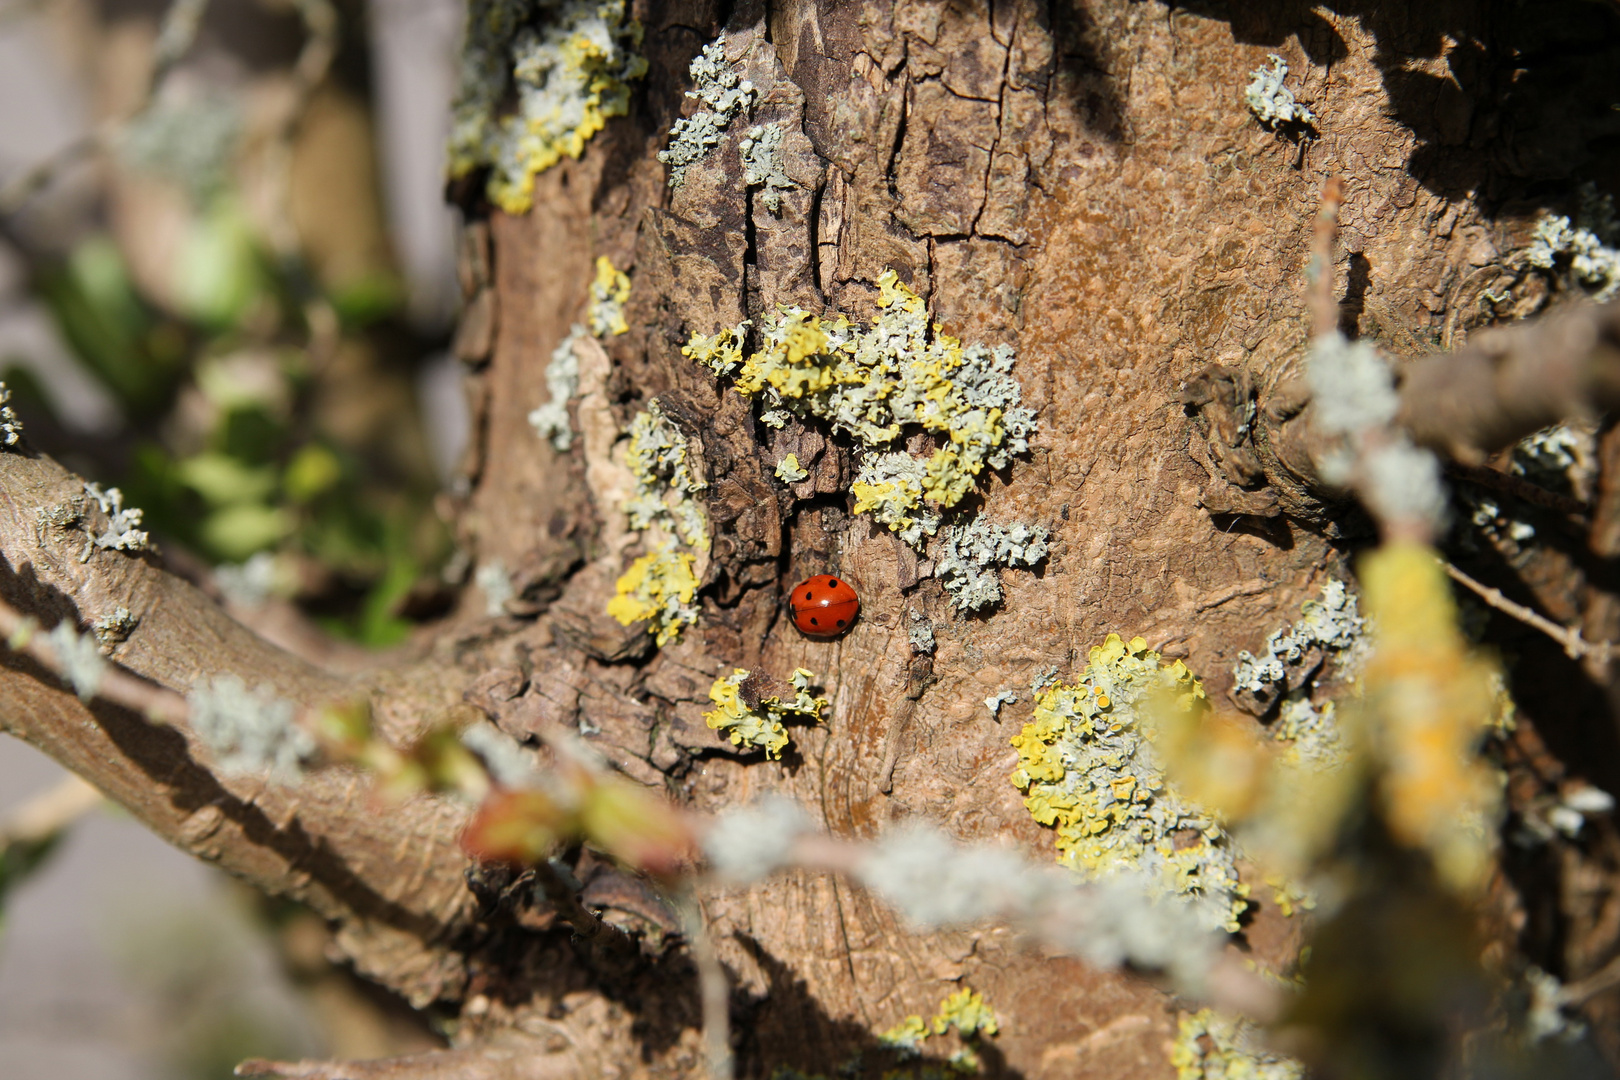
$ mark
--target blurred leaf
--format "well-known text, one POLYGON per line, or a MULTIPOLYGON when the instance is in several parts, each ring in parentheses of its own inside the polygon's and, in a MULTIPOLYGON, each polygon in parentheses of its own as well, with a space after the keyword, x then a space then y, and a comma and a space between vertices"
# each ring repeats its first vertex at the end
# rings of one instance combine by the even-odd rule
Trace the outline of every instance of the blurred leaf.
POLYGON ((392 274, 372 273, 335 290, 330 297, 331 303, 345 326, 354 329, 363 328, 397 311, 404 301, 404 290, 401 281, 392 274))
POLYGON ((183 243, 175 273, 175 294, 182 311, 193 320, 218 329, 235 324, 257 297, 265 292, 268 284, 258 253, 256 238, 247 219, 230 201, 221 199, 197 220, 183 243))
POLYGON ((202 538, 217 554, 234 561, 239 561, 280 541, 292 532, 295 524, 286 510, 255 504, 242 504, 223 508, 209 515, 203 522, 202 538))
POLYGON ((268 467, 252 467, 231 456, 213 452, 205 452, 179 462, 176 467, 176 474, 181 482, 199 493, 210 503, 217 506, 230 506, 249 503, 264 503, 275 488, 274 470, 268 467))
POLYGON ((300 449, 289 463, 283 477, 283 485, 288 497, 297 503, 306 503, 331 490, 342 478, 342 466, 335 454, 325 447, 317 444, 309 444, 300 449))

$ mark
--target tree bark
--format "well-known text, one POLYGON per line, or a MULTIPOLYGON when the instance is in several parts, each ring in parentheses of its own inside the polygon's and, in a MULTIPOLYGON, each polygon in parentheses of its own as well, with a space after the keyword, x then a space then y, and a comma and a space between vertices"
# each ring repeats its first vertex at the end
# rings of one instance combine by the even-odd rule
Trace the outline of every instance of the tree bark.
MULTIPOLYGON (((840 837, 870 837, 900 821, 927 819, 963 840, 1001 840, 1036 854, 1053 850, 1008 780, 1030 695, 992 715, 983 700, 1054 667, 1065 676, 1112 630, 1185 660, 1221 700, 1240 650, 1254 650, 1332 575, 1345 578, 1355 519, 1235 454, 1240 426, 1196 415, 1212 401, 1278 403, 1311 334, 1302 277, 1322 180, 1347 178, 1335 264, 1342 327, 1409 358, 1461 344, 1490 287, 1533 310, 1546 288, 1503 258, 1527 241, 1533 213, 1513 203, 1536 183, 1569 179, 1610 117, 1536 68, 1537 99, 1512 94, 1516 48, 1581 28, 1490 5, 1241 4, 1241 15, 1149 2, 774 3, 645 5, 647 76, 631 113, 537 180, 534 210, 520 218, 478 207, 463 251, 469 322, 456 347, 468 364, 475 437, 447 505, 465 550, 509 570, 517 595, 500 618, 485 618, 481 596, 363 683, 390 736, 401 739, 468 699, 522 740, 553 724, 576 728, 618 769, 703 813, 786 794, 840 837), (986 615, 954 615, 928 563, 849 507, 854 450, 817 427, 763 428, 747 402, 679 353, 687 339, 790 304, 871 321, 877 277, 893 268, 948 334, 1017 350, 1016 374, 1041 426, 1028 455, 981 485, 989 518, 1049 526, 1053 553, 1035 573, 1005 573, 1006 600, 986 615), (622 513, 603 468, 614 437, 655 396, 697 447, 714 537, 697 627, 661 650, 603 613, 625 559, 622 513), (688 62, 719 30, 760 94, 749 123, 784 122, 790 190, 775 214, 747 187, 733 137, 671 190, 655 154, 682 108, 688 62), (738 754, 702 721, 712 679, 739 666, 782 678, 799 666, 814 671, 833 706, 780 763, 738 754), (604 363, 581 384, 574 449, 558 453, 525 420, 546 399, 546 360, 583 312, 596 257, 631 272, 630 333, 604 341, 604 363), (1270 50, 1283 54, 1318 126, 1303 142, 1266 131, 1244 107, 1243 87, 1270 50), (800 636, 781 610, 786 589, 818 572, 857 584, 863 616, 843 639, 800 636), (907 636, 915 613, 934 625, 932 681, 916 678, 907 636), (790 489, 771 474, 790 449, 812 474, 790 489), (1187 401, 1182 389, 1214 364, 1226 372, 1187 401)), ((481 880, 470 892, 455 843, 465 811, 429 797, 378 814, 355 775, 324 772, 294 790, 217 777, 196 742, 112 709, 83 706, 51 677, 19 663, 5 669, 6 726, 89 778, 166 838, 338 923, 346 956, 383 984, 454 1014, 457 1045, 527 1038, 551 1054, 532 1076, 687 1076, 701 1067, 696 981, 681 952, 629 959, 584 947, 481 880)), ((982 991, 1002 1020, 985 1060, 993 1076, 1169 1076, 1177 1003, 1142 979, 1037 956, 1003 930, 918 934, 842 880, 801 873, 703 898, 732 989, 740 1074, 767 1077, 778 1066, 829 1074, 910 1014, 928 1015, 960 984, 982 991)), ((51 462, 0 454, 5 597, 25 610, 94 618, 116 601, 143 620, 115 658, 135 673, 182 692, 199 675, 231 669, 311 705, 354 689, 255 640, 155 562, 104 552, 76 563, 82 536, 37 526, 34 513, 78 492, 51 462)), ((586 904, 655 926, 667 915, 629 876, 603 868, 587 881, 586 904)), ((1258 895, 1246 941, 1264 959, 1287 957, 1301 929, 1258 895)), ((1588 5, 1581 16, 1611 36, 1616 13, 1588 5)), ((466 1075, 513 1076, 498 1054, 466 1075)), ((419 1075, 408 1060, 374 1075, 419 1075)), ((278 1075, 329 1075, 303 1064, 278 1075)))

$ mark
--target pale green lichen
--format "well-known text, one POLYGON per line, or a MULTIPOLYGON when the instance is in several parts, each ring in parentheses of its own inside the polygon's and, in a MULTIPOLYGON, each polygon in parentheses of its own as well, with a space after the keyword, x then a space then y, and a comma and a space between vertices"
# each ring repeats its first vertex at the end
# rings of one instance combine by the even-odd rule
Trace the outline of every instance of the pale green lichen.
POLYGON ((983 699, 984 703, 994 719, 999 720, 1000 711, 1004 705, 1018 702, 1018 696, 1016 691, 1009 689, 983 699))
POLYGON ((278 696, 272 686, 264 683, 251 690, 239 676, 226 672, 208 679, 198 678, 187 697, 190 727, 218 758, 221 768, 228 773, 269 771, 273 777, 289 783, 302 775, 302 765, 318 750, 314 737, 294 722, 296 710, 294 703, 278 696))
POLYGON ((1340 767, 1348 761, 1348 750, 1337 721, 1335 701, 1328 701, 1318 709, 1304 693, 1289 695, 1282 704, 1277 721, 1270 727, 1273 738, 1286 746, 1289 763, 1307 765, 1315 769, 1331 769, 1340 767))
POLYGON ((1177 1037, 1171 1051, 1171 1062, 1177 1070, 1178 1080, 1303 1080, 1305 1073, 1302 1063, 1268 1050, 1260 1043, 1256 1029, 1246 1021, 1229 1019, 1207 1008, 1180 1018, 1177 1037))
POLYGON ((89 537, 80 558, 80 562, 87 562, 94 549, 119 550, 131 552, 143 550, 148 546, 148 533, 137 527, 142 523, 143 511, 138 508, 124 508, 122 491, 116 486, 103 490, 97 483, 89 482, 84 484, 84 491, 95 503, 107 520, 106 526, 99 532, 86 528, 89 537))
POLYGON ((808 478, 809 474, 800 464, 795 454, 789 453, 777 465, 775 469, 775 475, 785 483, 792 484, 801 482, 808 478))
POLYGON ((696 334, 682 352, 721 376, 734 372, 738 391, 763 403, 762 422, 779 427, 790 417, 821 420, 871 449, 852 488, 858 512, 869 513, 917 548, 938 530, 941 513, 958 505, 971 492, 985 468, 1001 469, 1026 450, 1035 426, 1034 412, 1022 406, 1020 385, 1011 374, 1015 353, 1007 346, 966 345, 932 326, 924 302, 889 270, 878 278, 880 315, 867 330, 840 316, 827 320, 797 307, 782 307, 760 327, 760 347, 739 364, 747 323, 707 336, 696 334), (940 436, 943 444, 925 459, 892 448, 910 427, 940 436))
POLYGON ((761 201, 771 214, 781 215, 781 192, 793 189, 796 185, 786 175, 782 143, 785 132, 781 124, 757 125, 749 130, 739 144, 745 183, 750 187, 762 187, 761 201))
POLYGON ((1616 221, 1611 197, 1599 194, 1588 184, 1581 192, 1581 208, 1574 226, 1566 215, 1549 215, 1538 222, 1525 258, 1532 266, 1553 271, 1565 262, 1576 279, 1584 285, 1596 287, 1595 300, 1604 302, 1620 294, 1620 252, 1614 245, 1620 234, 1616 221))
POLYGON ((914 608, 909 610, 908 642, 915 655, 931 655, 936 651, 937 643, 932 621, 914 608))
POLYGON ((98 692, 108 667, 93 635, 81 635, 71 621, 63 620, 46 636, 55 654, 59 673, 63 679, 71 685, 81 700, 89 702, 98 692))
POLYGON ((803 668, 795 669, 791 676, 794 698, 785 701, 778 695, 759 692, 748 670, 738 668, 733 675, 715 680, 709 695, 716 708, 704 714, 705 723, 712 729, 726 732, 733 746, 763 749, 769 757, 778 759, 790 741, 785 721, 820 723, 822 711, 829 703, 827 698, 809 694, 814 674, 803 668))
POLYGON ((696 572, 696 553, 709 550, 707 517, 696 496, 708 485, 693 469, 687 439, 663 411, 656 398, 631 423, 626 461, 636 489, 624 506, 630 528, 649 533, 649 552, 636 560, 618 580, 606 612, 625 626, 645 619, 659 647, 677 639, 684 628, 696 623, 699 611, 694 599, 699 582, 696 572))
POLYGON ((92 623, 91 630, 103 652, 110 651, 112 647, 127 640, 139 622, 125 606, 119 606, 112 612, 103 616, 92 623))
POLYGON ((718 144, 735 117, 750 107, 757 94, 753 85, 731 68, 725 58, 723 34, 704 48, 690 64, 689 71, 697 87, 685 95, 702 103, 704 107, 690 117, 678 119, 670 130, 670 147, 657 155, 659 161, 671 166, 668 181, 670 187, 678 187, 684 182, 687 169, 701 160, 718 144))
POLYGON ((639 531, 661 526, 673 532, 684 545, 703 552, 709 549, 706 513, 694 496, 708 485, 690 466, 688 440, 666 415, 657 399, 650 399, 646 409, 632 420, 626 463, 636 483, 635 493, 625 505, 630 527, 639 531))
POLYGON ((1049 683, 1036 690, 1033 720, 1011 740, 1020 757, 1011 782, 1026 794, 1025 805, 1038 823, 1055 828, 1059 862, 1090 877, 1132 872, 1145 874, 1161 893, 1193 901, 1203 922, 1233 932, 1247 903, 1248 888, 1238 879, 1233 843, 1213 816, 1178 796, 1168 785, 1147 733, 1155 707, 1201 713, 1209 708, 1201 684, 1180 661, 1165 665, 1140 636, 1127 643, 1117 634, 1109 634, 1102 645, 1092 648, 1088 665, 1076 684, 1049 683))
POLYGON ((1251 72, 1251 81, 1245 90, 1245 99, 1250 109, 1263 126, 1272 129, 1291 124, 1312 125, 1316 119, 1309 109, 1297 102, 1293 93, 1283 84, 1289 70, 1286 62, 1278 54, 1270 54, 1271 68, 1261 67, 1251 72))
POLYGON ((586 335, 583 325, 575 324, 569 333, 553 352, 545 372, 549 400, 528 413, 528 421, 542 438, 548 439, 558 452, 567 452, 573 444, 574 434, 567 407, 568 403, 577 391, 579 376, 578 358, 575 352, 575 344, 586 335))
POLYGON ((630 295, 631 285, 628 275, 615 268, 609 257, 601 256, 596 261, 596 277, 590 287, 590 303, 586 314, 592 335, 601 338, 625 334, 629 328, 624 315, 624 307, 630 295))
POLYGON ((516 593, 510 574, 503 560, 495 559, 478 567, 474 576, 475 583, 484 596, 486 616, 492 618, 504 615, 506 603, 515 597, 516 593))
POLYGON ((488 196, 508 213, 525 213, 532 203, 535 176, 565 158, 579 158, 587 141, 604 127, 608 118, 628 114, 630 83, 646 74, 646 61, 637 53, 643 32, 640 23, 627 17, 625 0, 472 0, 469 7, 449 144, 450 176, 461 177, 488 166, 488 196))
POLYGON ((968 524, 948 527, 945 532, 943 549, 936 560, 935 573, 959 611, 977 611, 999 602, 1003 595, 998 567, 1033 567, 1045 559, 1048 552, 1046 527, 1018 523, 999 525, 978 518, 968 524))

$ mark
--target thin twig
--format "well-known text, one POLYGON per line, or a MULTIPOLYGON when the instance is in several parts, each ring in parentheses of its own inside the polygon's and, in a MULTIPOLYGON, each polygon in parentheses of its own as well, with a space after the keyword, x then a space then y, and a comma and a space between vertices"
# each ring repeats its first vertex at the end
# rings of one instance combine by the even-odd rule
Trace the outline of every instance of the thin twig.
POLYGON ((1339 324, 1339 308, 1333 294, 1333 247, 1336 235, 1338 212, 1343 200, 1343 178, 1335 175, 1328 178, 1324 186, 1320 207, 1314 223, 1310 260, 1307 267, 1308 301, 1312 317, 1313 335, 1318 336, 1336 332, 1339 324))
MULTIPOLYGON (((184 696, 136 677, 109 662, 100 679, 95 696, 139 713, 155 723, 166 725, 184 724, 189 715, 189 707, 184 696)), ((0 637, 11 650, 28 656, 65 680, 64 665, 49 640, 40 634, 37 622, 0 599, 0 637)))
POLYGON ((690 890, 684 890, 674 898, 676 910, 681 919, 683 931, 690 943, 693 960, 698 974, 703 1023, 703 1039, 709 1080, 732 1080, 733 1072, 729 1016, 730 994, 729 981, 716 951, 699 901, 690 890))
POLYGON ((591 944, 617 950, 628 950, 634 947, 633 941, 623 929, 607 922, 584 906, 576 890, 549 861, 539 861, 533 865, 537 883, 546 898, 582 939, 591 944))
POLYGON ((1591 657, 1604 664, 1610 663, 1616 653, 1616 646, 1609 642, 1586 642, 1577 628, 1562 626, 1526 607, 1506 598, 1499 589, 1484 586, 1448 562, 1444 564, 1448 575, 1471 590, 1489 605, 1544 633, 1562 646, 1569 657, 1576 659, 1591 657))
POLYGON ((1589 517, 1592 509, 1590 505, 1578 499, 1551 491, 1522 477, 1486 466, 1452 462, 1447 465, 1447 471, 1460 479, 1508 494, 1534 506, 1574 517, 1589 517))
POLYGON ((24 803, 0 821, 0 850, 14 843, 35 843, 46 839, 68 827, 102 804, 104 797, 100 791, 71 772, 55 785, 24 803))

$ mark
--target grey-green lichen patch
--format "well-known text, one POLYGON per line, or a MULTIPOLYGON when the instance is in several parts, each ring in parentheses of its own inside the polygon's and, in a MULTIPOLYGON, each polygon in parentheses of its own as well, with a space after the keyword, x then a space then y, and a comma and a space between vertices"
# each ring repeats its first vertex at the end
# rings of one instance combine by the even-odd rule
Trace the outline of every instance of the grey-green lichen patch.
POLYGON ((474 575, 474 581, 484 597, 486 616, 493 618, 504 615, 506 603, 515 597, 516 593, 510 574, 503 560, 495 559, 479 566, 474 575))
POLYGON ((119 606, 114 611, 99 618, 92 625, 92 631, 103 652, 109 651, 114 646, 128 639, 139 621, 132 614, 127 607, 119 606))
POLYGON ((936 651, 937 643, 932 621, 916 609, 908 609, 908 642, 913 652, 918 656, 931 655, 936 651))
POLYGON ((670 130, 670 146, 658 154, 658 160, 670 166, 669 187, 677 187, 684 183, 686 170, 704 158, 719 142, 734 119, 750 107, 757 94, 753 85, 732 68, 725 58, 724 34, 705 47, 691 63, 689 71, 697 86, 685 95, 700 102, 704 107, 689 117, 678 119, 670 130))
POLYGON ((74 689, 78 697, 85 702, 91 700, 98 692, 107 667, 94 636, 80 634, 70 620, 62 620, 46 637, 55 652, 59 673, 74 689))
POLYGON ((628 275, 617 269, 609 258, 602 256, 596 260, 596 276, 590 287, 590 302, 587 313, 587 321, 594 336, 601 338, 626 334, 629 328, 623 311, 630 295, 631 285, 628 275))
POLYGON ((1036 690, 1033 718, 1011 741, 1020 758, 1012 778, 1035 822, 1054 828, 1059 862, 1089 877, 1142 873, 1159 893, 1191 901, 1200 920, 1212 928, 1236 931, 1250 891, 1238 876, 1233 842, 1213 816, 1171 790, 1148 735, 1155 709, 1208 710, 1202 686, 1180 660, 1166 665, 1140 636, 1127 643, 1117 634, 1109 634, 1102 645, 1092 648, 1086 669, 1075 684, 1047 683, 1036 690))
POLYGON ((984 703, 994 719, 999 721, 1001 708, 1006 704, 1017 703, 1018 695, 1015 690, 1007 689, 985 699, 984 703))
POLYGON ((573 347, 585 334, 585 327, 576 323, 560 345, 553 351, 545 373, 549 400, 528 413, 528 420, 540 437, 548 440, 558 452, 567 452, 572 445, 574 437, 567 406, 577 391, 579 378, 579 363, 573 347))
POLYGON ((648 533, 648 553, 636 559, 617 582, 606 612, 625 626, 645 620, 659 647, 678 639, 683 630, 696 622, 700 611, 695 601, 699 581, 697 556, 710 548, 707 519, 697 495, 708 485, 692 467, 690 443, 664 412, 656 398, 632 421, 626 463, 636 488, 624 506, 630 529, 648 533))
POLYGON ((1251 80, 1244 92, 1246 104, 1262 125, 1272 130, 1287 125, 1312 125, 1316 119, 1309 109, 1297 101, 1293 93, 1283 84, 1289 70, 1286 62, 1278 54, 1269 54, 1271 66, 1259 68, 1251 72, 1251 80))
POLYGON ((280 698, 267 683, 250 690, 242 679, 235 674, 227 673, 196 681, 187 697, 190 727, 218 758, 221 768, 230 774, 268 770, 279 780, 292 782, 301 776, 303 762, 316 754, 315 738, 294 723, 295 709, 293 702, 280 698))
POLYGON ((1235 689, 1253 694, 1259 703, 1266 706, 1279 693, 1298 684, 1301 665, 1313 659, 1319 649, 1340 654, 1361 642, 1365 621, 1358 613, 1357 597, 1342 580, 1331 579, 1324 584, 1319 599, 1305 601, 1299 619, 1276 630, 1267 639, 1264 651, 1258 657, 1244 649, 1232 671, 1235 689))
POLYGON ((1177 1070, 1177 1080, 1303 1080, 1305 1073, 1302 1063, 1276 1053, 1263 1045, 1259 1033, 1249 1021, 1229 1018, 1207 1008, 1181 1017, 1171 1055, 1171 1062, 1177 1070))
POLYGON ((4 382, 0 382, 0 446, 8 448, 14 447, 20 442, 23 431, 22 422, 10 405, 11 393, 4 382))
POLYGON ((130 120, 121 133, 116 147, 119 157, 130 167, 183 186, 195 204, 202 205, 228 185, 231 160, 242 135, 243 119, 238 103, 229 97, 211 93, 187 100, 163 99, 130 120))
POLYGON ((1292 762, 1318 769, 1338 768, 1348 761, 1348 751, 1336 717, 1336 704, 1330 700, 1318 708, 1305 693, 1295 693, 1284 700, 1277 719, 1270 729, 1273 738, 1287 746, 1292 762))
POLYGON ((148 533, 137 527, 142 523, 143 511, 137 508, 124 508, 122 491, 116 487, 104 489, 92 482, 84 485, 85 494, 93 499, 108 522, 99 533, 87 528, 89 536, 79 561, 86 562, 95 548, 136 552, 145 549, 148 543, 148 533))
POLYGON ((683 353, 720 376, 734 373, 737 391, 762 403, 761 421, 780 428, 790 417, 819 420, 853 437, 870 450, 851 489, 857 513, 869 513, 918 549, 939 529, 942 513, 956 506, 972 491, 985 468, 1002 469, 1026 449, 1035 427, 1034 412, 1021 404, 1021 388, 1011 372, 1015 357, 1009 346, 967 345, 932 326, 925 303, 889 270, 879 277, 878 318, 866 329, 841 316, 822 317, 789 305, 764 319, 759 329, 760 348, 742 359, 747 323, 709 335, 694 334, 683 353), (894 445, 911 429, 938 435, 943 443, 926 458, 915 457, 894 445))
POLYGON ((1580 284, 1596 288, 1595 299, 1602 303, 1620 294, 1620 252, 1614 245, 1620 241, 1620 224, 1616 220, 1611 196, 1599 194, 1588 184, 1582 188, 1580 209, 1573 225, 1567 216, 1549 215, 1538 222, 1525 258, 1533 266, 1550 271, 1566 265, 1580 284))
POLYGON ((781 192, 793 189, 797 185, 786 175, 783 147, 784 128, 779 124, 755 125, 745 135, 739 145, 745 183, 750 187, 762 187, 761 201, 770 213, 778 216, 781 212, 781 192))
POLYGON ((1595 471, 1596 460, 1594 432, 1590 429, 1574 427, 1567 423, 1560 423, 1527 436, 1514 447, 1510 463, 1511 471, 1551 490, 1582 496, 1595 471))
POLYGON ((627 17, 625 0, 470 0, 449 144, 449 170, 452 177, 463 177, 482 167, 490 168, 489 199, 511 214, 525 213, 532 203, 535 176, 567 157, 578 159, 587 141, 605 126, 606 119, 628 113, 629 83, 644 76, 647 62, 637 52, 642 38, 641 24, 627 17))
POLYGON ((943 549, 936 561, 935 575, 941 582, 959 611, 977 611, 999 602, 1003 594, 998 568, 1016 566, 1033 567, 1046 558, 1048 530, 1044 527, 1018 523, 999 525, 977 518, 968 524, 948 527, 945 531, 943 549))
POLYGON ((809 474, 800 464, 795 454, 789 453, 777 465, 774 471, 776 476, 785 483, 792 484, 801 482, 808 478, 809 474))

